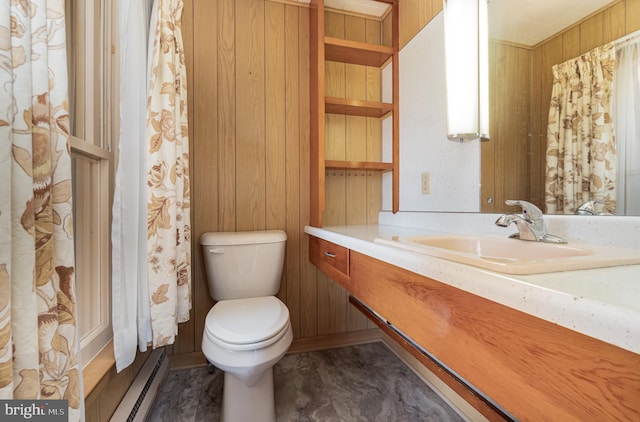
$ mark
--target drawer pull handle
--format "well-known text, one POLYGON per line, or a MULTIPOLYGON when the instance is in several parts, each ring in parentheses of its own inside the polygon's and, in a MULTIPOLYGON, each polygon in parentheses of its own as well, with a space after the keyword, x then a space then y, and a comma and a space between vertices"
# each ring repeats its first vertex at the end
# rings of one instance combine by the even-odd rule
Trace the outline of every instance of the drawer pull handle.
POLYGON ((336 256, 335 254, 328 251, 326 251, 325 254, 325 256, 332 258, 335 258, 336 256))

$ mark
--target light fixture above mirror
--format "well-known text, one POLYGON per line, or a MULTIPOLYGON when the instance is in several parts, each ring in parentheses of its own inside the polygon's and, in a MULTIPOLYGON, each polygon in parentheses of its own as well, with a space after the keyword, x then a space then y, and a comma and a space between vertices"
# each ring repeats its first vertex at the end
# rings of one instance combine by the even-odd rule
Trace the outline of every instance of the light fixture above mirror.
POLYGON ((444 0, 445 61, 447 94, 447 117, 448 139, 462 141, 480 138, 485 141, 489 139, 488 53, 488 33, 487 0, 444 0))

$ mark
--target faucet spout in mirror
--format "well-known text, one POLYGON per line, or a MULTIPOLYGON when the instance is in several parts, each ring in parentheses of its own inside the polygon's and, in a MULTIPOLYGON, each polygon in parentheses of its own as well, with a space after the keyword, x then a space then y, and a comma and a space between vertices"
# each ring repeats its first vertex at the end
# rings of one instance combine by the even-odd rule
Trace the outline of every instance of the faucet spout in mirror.
POLYGON ((590 200, 583 203, 576 209, 575 214, 578 215, 593 215, 591 216, 600 215, 613 215, 608 212, 605 206, 606 202, 602 199, 598 199, 596 200, 590 200), (602 205, 602 211, 596 211, 596 205, 602 205))

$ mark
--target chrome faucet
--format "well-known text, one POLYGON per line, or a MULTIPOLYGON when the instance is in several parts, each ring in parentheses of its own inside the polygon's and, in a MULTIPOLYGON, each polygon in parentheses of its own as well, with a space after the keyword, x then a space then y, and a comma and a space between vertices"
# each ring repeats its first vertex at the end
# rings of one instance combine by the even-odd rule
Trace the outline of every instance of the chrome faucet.
POLYGON ((613 215, 605 210, 607 209, 604 207, 605 201, 602 199, 598 199, 596 200, 590 200, 585 202, 578 207, 575 212, 576 215, 613 215), (596 204, 603 205, 603 210, 605 211, 599 212, 596 211, 596 204))
POLYGON ((564 239, 547 233, 542 211, 533 204, 526 201, 518 200, 506 200, 505 204, 509 206, 520 206, 522 209, 522 215, 516 214, 506 214, 502 215, 496 220, 495 224, 501 227, 508 227, 511 223, 515 223, 519 232, 511 235, 508 237, 522 240, 552 243, 567 243, 564 239))

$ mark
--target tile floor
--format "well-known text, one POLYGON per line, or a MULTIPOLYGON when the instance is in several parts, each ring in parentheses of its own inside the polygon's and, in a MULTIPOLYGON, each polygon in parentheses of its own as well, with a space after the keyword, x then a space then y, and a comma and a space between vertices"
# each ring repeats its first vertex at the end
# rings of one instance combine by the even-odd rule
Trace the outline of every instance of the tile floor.
MULTIPOLYGON (((438 396, 382 342, 364 344, 321 351, 286 355, 274 368, 274 378, 277 421, 462 421, 459 415, 438 396)), ((223 373, 217 368, 199 368, 171 371, 159 395, 149 420, 153 422, 160 421, 182 422, 193 421, 219 421, 223 380, 223 373)))

